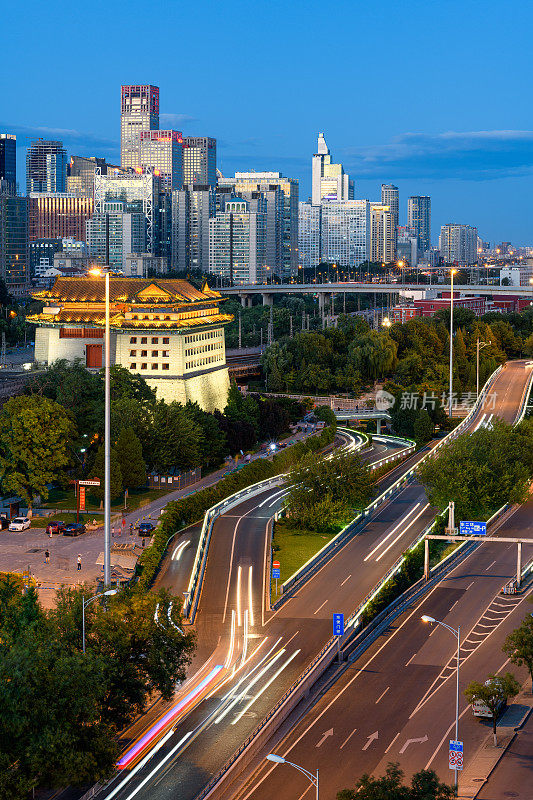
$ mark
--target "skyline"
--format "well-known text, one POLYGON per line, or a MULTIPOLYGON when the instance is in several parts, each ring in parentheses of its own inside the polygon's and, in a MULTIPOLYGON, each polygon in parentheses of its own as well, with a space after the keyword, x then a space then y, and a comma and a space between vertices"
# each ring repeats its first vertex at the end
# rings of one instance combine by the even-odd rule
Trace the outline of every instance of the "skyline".
MULTIPOLYGON (((17 134, 19 184, 24 186, 24 144, 39 136, 62 139, 69 154, 100 155, 119 161, 120 91, 121 83, 153 83, 161 88, 161 124, 191 135, 208 135, 218 139, 218 166, 226 176, 238 170, 278 170, 299 180, 301 200, 310 195, 312 157, 318 132, 323 130, 335 161, 341 161, 355 183, 356 198, 379 199, 380 183, 394 183, 400 188, 400 224, 405 224, 408 196, 429 194, 432 198, 434 244, 442 223, 457 222, 476 226, 483 240, 532 243, 528 204, 533 158, 533 131, 523 100, 528 88, 526 35, 533 12, 512 1, 505 19, 500 18, 497 4, 447 2, 445 11, 412 1, 400 9, 386 0, 378 9, 356 9, 344 1, 328 11, 326 31, 337 30, 336 45, 332 50, 317 13, 322 4, 294 2, 286 6, 277 1, 254 9, 254 19, 250 23, 243 1, 232 2, 232 16, 214 2, 204 3, 200 20, 193 10, 170 3, 152 19, 158 37, 162 22, 174 33, 176 54, 132 36, 116 37, 113 31, 124 22, 120 7, 99 2, 92 5, 94 23, 79 19, 60 22, 66 3, 53 1, 47 14, 32 0, 22 8, 8 8, 5 16, 11 33, 4 50, 8 62, 19 54, 22 35, 28 58, 4 82, 0 131, 17 134), (98 58, 70 59, 68 71, 63 69, 60 56, 43 60, 36 45, 46 37, 82 40, 88 53, 98 52, 98 58), (26 32, 23 17, 36 14, 38 23, 26 32), (189 32, 201 23, 201 48, 189 32), (340 35, 343 30, 353 31, 354 39, 340 35), (64 91, 48 91, 60 81, 64 91)), ((136 0, 129 5, 131 20, 142 19, 143 6, 136 0)))

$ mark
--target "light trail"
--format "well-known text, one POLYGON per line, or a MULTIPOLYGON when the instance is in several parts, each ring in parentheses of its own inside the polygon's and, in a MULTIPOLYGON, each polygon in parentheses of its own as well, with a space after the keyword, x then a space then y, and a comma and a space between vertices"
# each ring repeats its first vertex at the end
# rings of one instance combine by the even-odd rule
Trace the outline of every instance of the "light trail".
POLYGON ((376 559, 376 563, 383 557, 406 532, 419 518, 431 504, 427 503, 420 511, 411 521, 401 532, 376 559))
POLYGON ((379 542, 376 546, 364 559, 365 562, 371 558, 400 527, 404 524, 408 517, 412 515, 420 505, 419 501, 402 519, 390 532, 386 537, 379 542))
POLYGON ((249 616, 248 609, 245 609, 244 614, 244 621, 243 644, 243 649, 241 659, 240 667, 242 667, 246 661, 248 645, 248 622, 249 616))
POLYGON ((250 566, 248 573, 248 601, 249 617, 249 621, 250 627, 254 627, 253 602, 252 579, 253 570, 253 566, 250 566))
POLYGON ((242 568, 239 564, 237 575, 237 624, 240 628, 241 624, 241 584, 242 568))
POLYGON ((130 748, 126 752, 119 760, 116 765, 118 769, 123 769, 129 765, 154 739, 165 727, 175 721, 176 717, 182 712, 188 708, 219 674, 223 668, 223 665, 216 665, 204 679, 182 699, 173 706, 130 748))
POLYGON ((235 634, 236 624, 235 626, 236 619, 235 610, 232 610, 231 629, 230 640, 230 644, 224 666, 227 670, 231 664, 231 662, 233 655, 235 639, 235 634))
MULTIPOLYGON (((250 690, 263 676, 278 659, 287 651, 283 647, 274 657, 270 659, 266 665, 255 677, 242 691, 233 701, 223 713, 215 720, 215 724, 218 724, 231 710, 235 706, 243 699, 244 699, 250 690)), ((246 676, 239 682, 238 687, 245 681, 248 676, 246 676)), ((268 654, 261 660, 264 661, 268 656, 268 654)), ((250 674, 254 671, 253 669, 250 674)))
MULTIPOLYGON (((232 723, 232 726, 236 724, 246 712, 259 698, 269 687, 274 681, 299 653, 301 649, 297 649, 292 655, 274 674, 261 689, 240 712, 232 723)), ((283 649, 281 653, 286 652, 283 649)))
MULTIPOLYGON (((190 737, 193 732, 188 732, 175 746, 158 764, 128 796, 125 800, 131 800, 152 778, 157 771, 161 769, 161 768, 190 737)), ((111 800, 111 795, 106 799, 111 800)), ((131 776, 131 773, 128 777, 128 780, 131 776)), ((173 734, 173 731, 169 732, 173 734)))
POLYGON ((184 550, 191 541, 187 540, 177 545, 172 555, 171 560, 179 561, 184 550))

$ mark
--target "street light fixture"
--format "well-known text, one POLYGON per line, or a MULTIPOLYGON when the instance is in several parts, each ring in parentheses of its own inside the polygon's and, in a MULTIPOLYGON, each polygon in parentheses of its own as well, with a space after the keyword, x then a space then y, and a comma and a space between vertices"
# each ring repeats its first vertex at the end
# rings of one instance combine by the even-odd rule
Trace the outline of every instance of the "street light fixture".
POLYGON ((290 765, 299 771, 307 777, 316 790, 316 800, 319 800, 319 770, 316 771, 316 775, 300 766, 287 760, 283 757, 276 754, 267 754, 266 759, 275 763, 290 765))
POLYGON ((450 271, 451 283, 450 306, 450 341, 449 364, 449 417, 452 418, 452 406, 453 384, 453 315, 454 293, 454 277, 457 272, 455 268, 450 271))
POLYGON ((101 597, 106 596, 111 596, 117 594, 118 589, 110 589, 98 594, 91 597, 87 600, 85 600, 82 594, 82 650, 85 655, 86 650, 85 643, 85 608, 89 605, 95 600, 101 597))
POLYGON ((391 327, 392 323, 389 317, 384 317, 382 321, 382 326, 383 326, 388 329, 389 328, 391 327))
MULTIPOLYGON (((459 735, 459 679, 460 657, 460 626, 456 629, 428 615, 423 615, 421 618, 423 622, 433 624, 438 624, 446 629, 456 638, 457 644, 456 669, 456 707, 455 730, 455 740, 458 741, 459 735)), ((455 784, 456 792, 457 794, 458 780, 458 770, 455 766, 455 784)))
POLYGON ((105 276, 105 339, 104 343, 105 391, 104 462, 105 466, 104 471, 104 587, 109 586, 111 578, 110 563, 110 529, 111 507, 110 484, 110 440, 111 436, 110 429, 110 284, 109 280, 110 272, 110 266, 92 268, 89 273, 96 277, 105 276))

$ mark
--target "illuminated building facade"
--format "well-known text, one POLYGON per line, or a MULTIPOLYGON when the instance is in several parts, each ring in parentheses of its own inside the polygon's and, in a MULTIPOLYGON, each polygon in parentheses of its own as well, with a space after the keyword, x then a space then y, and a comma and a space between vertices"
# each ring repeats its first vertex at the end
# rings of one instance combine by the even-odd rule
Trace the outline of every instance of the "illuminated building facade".
POLYGON ((6 283, 9 292, 15 296, 19 297, 26 294, 28 283, 28 239, 27 198, 5 193, 0 195, 0 276, 6 283))
POLYGON ((159 130, 159 88, 152 85, 122 85, 121 90, 121 166, 127 168, 141 168, 141 131, 159 130))
POLYGON ((345 267, 355 267, 369 258, 370 252, 370 202, 366 200, 349 200, 340 202, 334 201, 322 201, 322 230, 321 257, 322 261, 345 267))
POLYGON ((418 245, 419 257, 431 248, 431 198, 428 196, 413 196, 408 199, 408 218, 407 225, 416 236, 418 241, 418 245))
POLYGON ((303 269, 316 267, 320 264, 321 254, 321 222, 322 210, 320 205, 317 206, 310 203, 299 202, 299 209, 298 234, 298 250, 300 263, 303 269))
POLYGON ((317 151, 312 160, 312 205, 319 205, 324 199, 340 201, 352 200, 354 196, 354 188, 353 183, 345 172, 342 164, 332 162, 332 158, 323 133, 318 134, 317 151))
POLYGON ((216 169, 216 139, 209 137, 190 137, 183 137, 183 184, 188 185, 192 184, 207 185, 214 188, 217 182, 216 169))
POLYGON ((72 238, 78 241, 85 241, 86 235, 86 222, 92 215, 94 206, 93 199, 88 197, 75 197, 67 194, 53 193, 47 194, 34 193, 28 199, 29 233, 29 241, 35 241, 41 239, 55 239, 72 238))
POLYGON ((32 142, 27 151, 26 160, 26 181, 27 195, 34 193, 59 192, 64 194, 66 186, 67 153, 61 141, 39 139, 32 142))
POLYGON ((228 279, 234 284, 262 283, 271 277, 265 263, 266 247, 266 202, 263 200, 263 209, 251 212, 249 202, 241 198, 233 198, 225 203, 224 209, 217 212, 216 216, 209 220, 209 273, 228 279))
POLYGON ((140 138, 140 150, 141 166, 143 170, 152 171, 160 176, 162 187, 166 189, 181 189, 183 181, 183 138, 181 132, 170 130, 165 131, 159 130, 141 131, 140 138))
MULTIPOLYGON (((222 312, 220 305, 225 298, 205 284, 199 290, 183 280, 110 277, 111 318, 111 362, 141 375, 156 391, 158 397, 167 401, 196 402, 206 410, 224 409, 230 382, 225 357, 224 326, 234 318, 222 312)), ((34 294, 35 298, 45 303, 42 313, 27 319, 36 325, 35 361, 47 366, 59 358, 71 361, 81 358, 89 369, 100 369, 102 365, 105 315, 105 279, 89 277, 78 278, 58 278, 50 289, 34 294)))
POLYGON ((394 223, 394 216, 391 209, 388 205, 382 205, 371 201, 370 206, 370 260, 374 262, 390 263, 395 259, 396 249, 396 229, 394 223))
POLYGON ((468 265, 476 263, 478 258, 477 251, 477 246, 478 232, 476 227, 460 224, 448 224, 442 226, 439 241, 439 247, 441 256, 446 264, 450 264, 454 263, 462 265, 468 265))

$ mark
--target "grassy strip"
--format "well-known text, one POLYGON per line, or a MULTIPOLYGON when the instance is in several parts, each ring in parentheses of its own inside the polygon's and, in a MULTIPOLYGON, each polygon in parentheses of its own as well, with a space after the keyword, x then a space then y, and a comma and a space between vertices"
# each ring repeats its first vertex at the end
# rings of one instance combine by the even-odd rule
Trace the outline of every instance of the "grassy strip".
MULTIPOLYGON (((281 577, 278 583, 278 588, 304 564, 332 539, 338 531, 328 534, 301 529, 287 528, 285 520, 280 520, 274 525, 273 544, 273 560, 280 560, 281 577)), ((275 593, 276 582, 271 580, 271 595, 273 603, 277 599, 275 593)))
POLYGON ((306 454, 312 452, 317 452, 333 442, 335 435, 335 428, 326 426, 320 434, 310 437, 287 448, 274 456, 272 460, 260 459, 254 461, 239 471, 232 473, 215 484, 182 499, 168 503, 160 524, 157 528, 153 543, 142 555, 139 568, 140 574, 139 585, 147 589, 151 586, 170 538, 178 531, 196 521, 200 520, 209 508, 233 494, 255 483, 285 472, 306 454))

